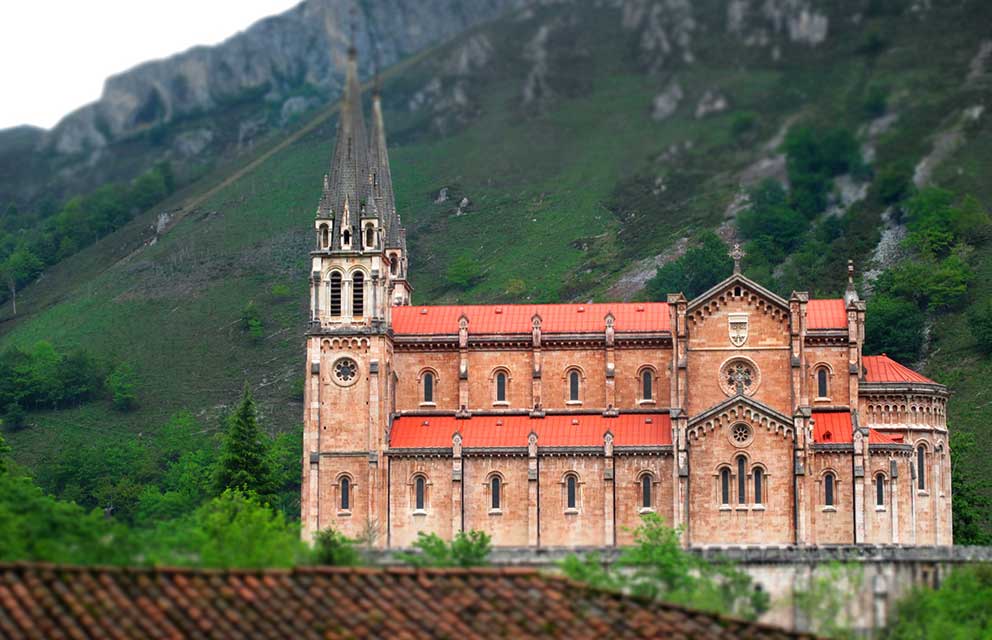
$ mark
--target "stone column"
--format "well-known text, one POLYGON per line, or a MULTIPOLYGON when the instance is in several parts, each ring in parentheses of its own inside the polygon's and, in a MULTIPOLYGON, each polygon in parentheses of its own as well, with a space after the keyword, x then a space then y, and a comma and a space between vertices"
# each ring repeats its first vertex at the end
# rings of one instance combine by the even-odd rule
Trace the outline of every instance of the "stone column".
POLYGON ((541 329, 542 318, 536 314, 532 318, 532 388, 531 407, 534 412, 539 412, 543 404, 542 387, 542 359, 541 342, 542 338, 541 329))
POLYGON ((459 320, 459 410, 468 410, 469 408, 468 362, 467 358, 468 342, 468 318, 463 315, 459 320))
POLYGON ((814 487, 808 473, 809 459, 808 455, 812 431, 811 418, 811 411, 809 407, 800 407, 794 416, 794 429, 795 437, 793 470, 795 495, 794 500, 794 519, 796 528, 795 535, 796 544, 802 546, 811 544, 812 525, 811 517, 814 506, 814 487))
POLYGON ((670 415, 672 426, 673 458, 672 472, 673 492, 673 526, 682 529, 682 543, 687 547, 690 543, 690 531, 689 527, 690 515, 688 511, 689 473, 689 456, 687 434, 688 417, 682 410, 673 408, 670 415))
POLYGON ((889 461, 890 491, 891 525, 890 540, 892 544, 899 544, 900 540, 899 519, 898 515, 899 511, 899 485, 898 480, 899 476, 898 461, 891 457, 889 461))
POLYGON ((603 479, 604 485, 603 489, 604 537, 603 544, 607 546, 616 546, 616 539, 615 514, 614 508, 615 502, 615 468, 613 454, 613 432, 607 431, 604 435, 604 472, 603 479))
POLYGON ((528 437, 528 515, 527 519, 528 533, 528 545, 533 548, 540 546, 539 497, 539 464, 537 444, 538 440, 537 434, 532 431, 528 437))
POLYGON ((865 540, 865 465, 866 461, 865 450, 867 446, 867 429, 863 430, 858 428, 855 420, 853 439, 853 476, 852 480, 853 508, 855 524, 854 531, 854 544, 863 544, 865 540))
POLYGON ((368 414, 367 433, 368 468, 367 481, 368 509, 367 513, 374 531, 379 523, 379 492, 378 473, 379 453, 382 448, 380 421, 380 382, 379 378, 380 364, 378 359, 369 360, 368 414))
POLYGON ((451 523, 452 537, 462 531, 463 491, 462 492, 463 483, 462 435, 457 431, 452 438, 452 467, 451 508, 451 523))
POLYGON ((608 410, 612 410, 616 405, 615 370, 614 352, 615 332, 614 327, 615 319, 612 313, 608 313, 604 318, 605 326, 605 391, 606 405, 608 410))

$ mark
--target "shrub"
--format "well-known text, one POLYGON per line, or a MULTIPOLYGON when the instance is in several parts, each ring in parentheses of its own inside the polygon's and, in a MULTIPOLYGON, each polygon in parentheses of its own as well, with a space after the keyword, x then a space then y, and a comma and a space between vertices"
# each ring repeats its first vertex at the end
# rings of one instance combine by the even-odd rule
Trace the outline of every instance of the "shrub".
POLYGON ((137 405, 137 376, 132 366, 127 363, 122 363, 114 368, 106 380, 106 385, 111 397, 114 408, 120 411, 130 411, 137 405))
POLYGON ((360 556, 355 546, 355 542, 341 533, 332 528, 320 531, 316 536, 313 554, 314 560, 316 564, 328 566, 354 566, 360 564, 360 556))
POLYGON ((931 638, 988 638, 992 632, 992 618, 989 614, 989 604, 992 600, 992 565, 976 564, 955 569, 938 589, 916 588, 898 603, 884 636, 893 640, 903 640, 931 638))
POLYGON ((873 119, 880 117, 885 114, 887 106, 887 91, 885 87, 875 85, 869 89, 862 104, 862 109, 866 117, 873 119))
POLYGON ((992 353, 992 300, 986 300, 975 305, 970 311, 968 315, 968 325, 971 332, 975 339, 978 346, 984 353, 988 354, 992 353))
POLYGON ((261 341, 264 336, 264 328, 260 313, 257 307, 253 301, 249 301, 245 306, 242 311, 240 322, 242 330, 255 342, 261 341))
POLYGON ((913 186, 912 182, 913 170, 912 164, 904 160, 884 166, 875 180, 875 188, 879 199, 883 204, 892 205, 901 201, 912 193, 913 186))
POLYGON ((731 123, 731 134, 733 138, 739 141, 745 138, 756 129, 758 118, 756 114, 749 111, 736 113, 731 123))
POLYGON ((701 235, 698 245, 687 250, 683 256, 659 268, 655 276, 646 284, 646 293, 653 299, 665 300, 668 293, 683 292, 689 299, 697 296, 727 277, 732 273, 733 263, 728 255, 726 246, 720 238, 710 231, 701 235))
POLYGON ((449 265, 446 272, 446 278, 450 284, 461 290, 467 290, 478 281, 481 276, 481 271, 478 262, 466 256, 459 256, 452 261, 449 265))
POLYGON ((445 541, 434 533, 426 534, 419 532, 413 547, 419 550, 419 553, 402 553, 397 556, 407 563, 417 567, 461 567, 482 566, 488 564, 488 557, 491 551, 491 537, 483 531, 473 530, 467 533, 463 531, 459 532, 450 543, 445 541))

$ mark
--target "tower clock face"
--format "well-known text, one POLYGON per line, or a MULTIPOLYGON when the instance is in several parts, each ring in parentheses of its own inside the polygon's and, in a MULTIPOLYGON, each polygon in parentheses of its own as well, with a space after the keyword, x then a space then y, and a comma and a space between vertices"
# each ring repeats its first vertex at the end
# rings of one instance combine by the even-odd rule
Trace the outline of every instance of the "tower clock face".
POLYGON ((355 383, 358 378, 358 364, 352 358, 342 357, 335 361, 332 370, 333 379, 339 386, 349 386, 355 383))

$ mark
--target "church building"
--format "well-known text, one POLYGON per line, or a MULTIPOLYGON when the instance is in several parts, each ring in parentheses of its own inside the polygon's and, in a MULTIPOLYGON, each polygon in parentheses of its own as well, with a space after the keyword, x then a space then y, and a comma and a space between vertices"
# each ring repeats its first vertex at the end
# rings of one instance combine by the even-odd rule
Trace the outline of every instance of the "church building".
POLYGON ((329 528, 388 547, 407 547, 424 531, 449 539, 460 531, 485 530, 497 546, 542 547, 627 545, 643 514, 654 513, 681 529, 685 545, 952 545, 951 474, 946 421, 947 389, 885 355, 863 355, 865 306, 855 289, 851 265, 843 299, 812 299, 804 291, 782 298, 741 274, 739 249, 733 275, 692 301, 675 292, 662 302, 413 306, 406 241, 394 198, 379 94, 373 94, 370 128, 366 131, 355 54, 352 49, 331 165, 316 212, 306 366, 302 516, 304 538, 329 528))

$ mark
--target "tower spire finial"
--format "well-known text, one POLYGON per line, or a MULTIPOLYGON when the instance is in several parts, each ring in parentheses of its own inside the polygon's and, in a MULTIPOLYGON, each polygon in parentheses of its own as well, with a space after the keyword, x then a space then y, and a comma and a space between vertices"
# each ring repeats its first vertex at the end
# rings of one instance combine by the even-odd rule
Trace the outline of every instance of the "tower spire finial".
POLYGON ((349 11, 349 43, 348 54, 350 58, 354 59, 357 55, 356 41, 357 25, 357 8, 353 5, 349 11))
POLYGON ((741 274, 741 261, 745 255, 745 253, 739 243, 734 243, 732 250, 727 254, 734 260, 733 274, 741 274))
POLYGON ((847 284, 844 297, 846 305, 859 300, 858 294, 856 289, 854 280, 855 270, 853 260, 849 259, 847 265, 847 284))

